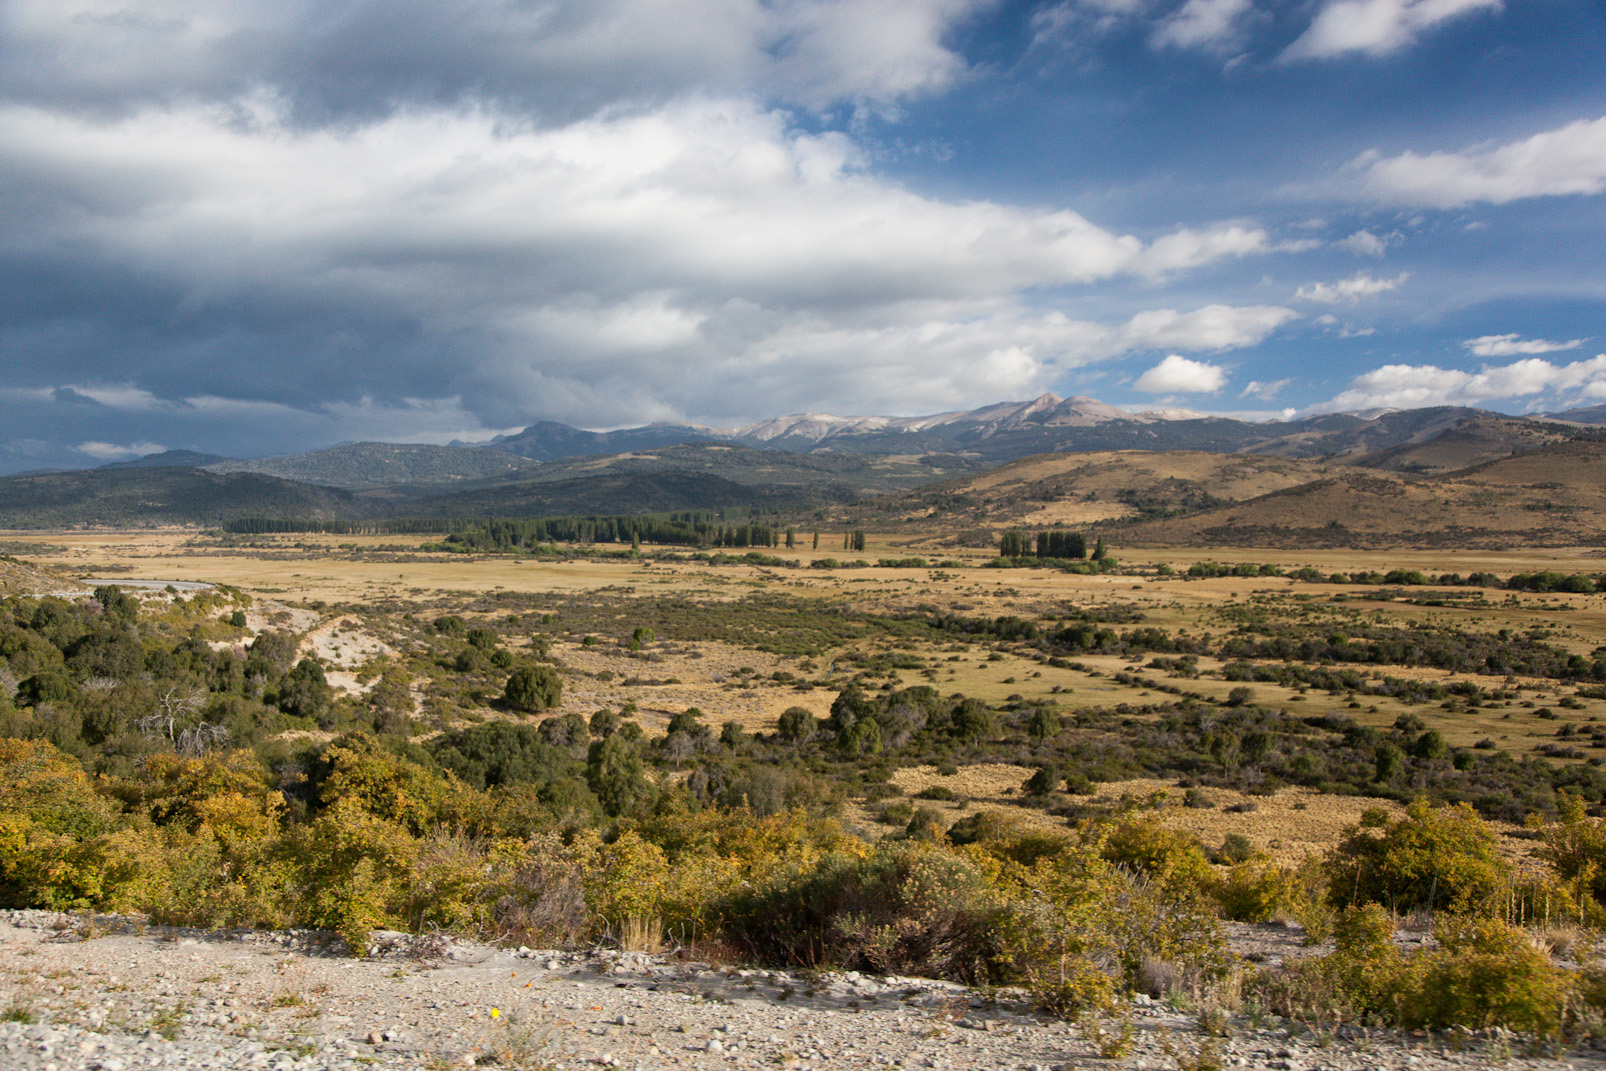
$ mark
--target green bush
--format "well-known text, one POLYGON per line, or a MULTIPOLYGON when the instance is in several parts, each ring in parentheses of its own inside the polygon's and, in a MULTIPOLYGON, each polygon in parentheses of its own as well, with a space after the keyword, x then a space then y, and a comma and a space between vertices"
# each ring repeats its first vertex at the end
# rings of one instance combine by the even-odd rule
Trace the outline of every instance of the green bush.
POLYGON ((1505 886, 1505 866, 1495 850, 1495 835, 1467 804, 1434 808, 1418 800, 1398 820, 1371 810, 1325 858, 1324 865, 1334 906, 1342 908, 1371 903, 1381 904, 1396 912, 1418 908, 1476 910, 1505 886))
POLYGON ((545 665, 519 667, 510 675, 505 686, 503 698, 505 703, 514 710, 529 713, 536 713, 558 705, 561 701, 562 681, 555 669, 545 665))
POLYGON ((816 720, 812 712, 800 706, 786 708, 779 717, 777 729, 781 739, 795 742, 803 740, 812 735, 816 728, 816 720))
POLYGON ((761 879, 755 888, 739 890, 722 905, 726 938, 766 962, 812 967, 833 965, 885 973, 921 974, 976 982, 1003 981, 1000 919, 1005 905, 978 867, 951 851, 905 842, 874 847, 866 857, 833 853, 811 866, 790 866, 761 879))
POLYGON ((1441 947, 1422 956, 1405 988, 1407 999, 1400 1000, 1400 1025, 1444 1029, 1455 1025, 1476 1030, 1497 1027, 1548 1037, 1559 1034, 1568 1003, 1577 983, 1574 975, 1554 966, 1545 952, 1537 948, 1527 933, 1500 920, 1486 919, 1450 919, 1435 929, 1441 947))

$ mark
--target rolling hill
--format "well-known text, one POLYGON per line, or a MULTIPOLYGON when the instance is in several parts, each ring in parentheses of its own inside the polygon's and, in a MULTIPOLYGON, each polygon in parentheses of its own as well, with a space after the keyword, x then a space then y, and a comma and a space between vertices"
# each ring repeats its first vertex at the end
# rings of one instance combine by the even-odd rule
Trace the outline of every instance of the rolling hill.
POLYGON ((1525 419, 1479 414, 1460 418, 1432 434, 1374 452, 1345 458, 1348 463, 1358 466, 1405 473, 1442 474, 1568 440, 1571 429, 1525 419))
POLYGON ((373 508, 347 491, 304 484, 255 473, 215 473, 189 468, 139 467, 110 470, 91 470, 0 478, 0 526, 11 528, 54 528, 87 525, 192 524, 212 525, 243 517, 355 519, 371 516, 373 508))
POLYGON ((257 460, 223 460, 199 466, 215 473, 256 473, 304 483, 355 490, 401 487, 423 488, 526 475, 539 467, 536 462, 499 450, 428 445, 367 442, 342 445, 309 453, 257 460))
MULTIPOLYGON (((1508 453, 1533 447, 1532 421, 1468 408, 1452 407, 1316 415, 1291 421, 1254 422, 1174 410, 1131 413, 1083 396, 1063 399, 1049 393, 1028 401, 1001 403, 967 411, 905 417, 800 414, 729 429, 663 424, 609 432, 588 432, 551 422, 532 425, 519 434, 493 441, 486 446, 548 461, 657 449, 685 442, 732 444, 788 453, 911 456, 935 453, 967 457, 980 466, 996 465, 1041 453, 1135 450, 1255 453, 1304 458, 1366 456, 1400 446, 1423 443, 1470 421, 1504 427, 1512 440, 1508 453)), ((1490 425, 1483 433, 1491 448, 1498 437, 1490 425)))
POLYGON ((1134 544, 1235 545, 1280 547, 1329 546, 1453 545, 1477 548, 1537 546, 1606 545, 1606 443, 1568 441, 1429 478, 1353 468, 1308 483, 1182 517, 1156 519, 1111 527, 1121 540, 1134 544))
POLYGON ((933 484, 906 493, 858 504, 854 516, 911 528, 1082 526, 1103 522, 1191 512, 1309 483, 1341 468, 1333 463, 1266 456, 1209 453, 1196 451, 1104 451, 1087 453, 1034 455, 979 474, 933 484))

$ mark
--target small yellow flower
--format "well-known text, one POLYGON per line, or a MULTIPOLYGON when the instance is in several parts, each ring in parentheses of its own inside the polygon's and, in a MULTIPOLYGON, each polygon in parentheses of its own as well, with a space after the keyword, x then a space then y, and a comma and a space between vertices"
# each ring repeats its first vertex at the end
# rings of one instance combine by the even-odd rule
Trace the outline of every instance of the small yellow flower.
POLYGON ((490 1017, 493 1019, 499 1018, 501 1014, 500 1010, 494 1007, 490 1009, 490 1017))

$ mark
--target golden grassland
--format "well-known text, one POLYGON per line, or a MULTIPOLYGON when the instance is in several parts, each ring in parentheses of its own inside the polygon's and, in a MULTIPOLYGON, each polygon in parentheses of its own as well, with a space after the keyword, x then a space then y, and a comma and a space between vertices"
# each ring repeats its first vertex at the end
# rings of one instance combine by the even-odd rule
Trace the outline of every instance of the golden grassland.
MULTIPOLYGON (((252 614, 284 614, 334 671, 333 684, 356 691, 388 655, 382 637, 368 635, 352 612, 381 600, 439 608, 500 591, 560 597, 609 593, 634 601, 672 595, 716 605, 766 591, 884 613, 932 607, 969 616, 1059 617, 1080 609, 1126 605, 1143 612, 1145 625, 1221 634, 1243 613, 1291 618, 1307 610, 1342 611, 1376 623, 1449 625, 1479 631, 1548 629, 1551 642, 1583 655, 1606 643, 1606 597, 1455 589, 1440 607, 1368 586, 1301 583, 1278 577, 1194 579, 1153 575, 1153 566, 1164 562, 1183 572, 1193 561, 1258 562, 1350 573, 1398 568, 1443 572, 1598 571, 1601 551, 1593 548, 1469 551, 1115 549, 1121 560, 1145 575, 1072 575, 1049 570, 958 568, 787 569, 660 560, 541 560, 422 552, 425 537, 300 535, 252 538, 249 546, 212 539, 196 529, 16 533, 56 548, 44 565, 84 578, 204 581, 237 586, 259 601, 252 614)), ((657 733, 672 714, 696 706, 715 727, 732 720, 748 731, 769 731, 782 710, 798 704, 823 717, 835 695, 831 689, 798 690, 766 679, 780 670, 828 680, 851 647, 828 652, 800 672, 799 659, 713 641, 659 644, 650 665, 629 661, 616 643, 585 646, 578 635, 555 635, 554 651, 568 668, 561 712, 582 714, 635 701, 643 727, 657 733), (666 683, 625 683, 632 675, 666 683)), ((1162 702, 1154 685, 1175 686, 1208 699, 1224 699, 1236 684, 1207 675, 1221 663, 1201 658, 1202 678, 1174 680, 1139 657, 1087 656, 1073 668, 1051 667, 991 642, 956 637, 915 650, 925 668, 898 670, 895 680, 998 702, 1014 697, 1047 699, 1064 709, 1162 702), (1121 672, 1137 674, 1139 684, 1115 682, 1121 672)), ((1352 702, 1320 692, 1257 682, 1256 701, 1301 715, 1339 713, 1384 728, 1405 712, 1419 715, 1456 747, 1487 741, 1518 755, 1554 740, 1559 721, 1541 714, 1575 689, 1558 681, 1520 681, 1523 698, 1456 712, 1369 696, 1352 702)), ((1298 811, 1269 805, 1231 820, 1252 831, 1280 816, 1261 840, 1299 846, 1320 842, 1358 813, 1359 802, 1305 800, 1298 811), (1309 825, 1309 837, 1285 830, 1309 825)), ((839 551, 842 534, 822 531, 819 549, 764 552, 797 560, 902 557, 919 551, 873 533, 862 555, 839 551)), ((1560 719, 1580 725, 1606 717, 1606 701, 1582 697, 1560 719)), ((1459 676, 1437 669, 1395 666, 1385 673, 1448 683, 1459 676)), ((963 794, 1008 803, 1003 791, 1027 775, 1012 769, 996 786, 963 794)), ((895 644, 880 638, 855 645, 859 653, 891 652, 895 644)), ((978 551, 945 554, 977 567, 990 556, 978 551)), ((1227 820, 1222 812, 1181 815, 1200 824, 1227 820)), ((1486 690, 1510 685, 1506 678, 1473 677, 1486 690)))

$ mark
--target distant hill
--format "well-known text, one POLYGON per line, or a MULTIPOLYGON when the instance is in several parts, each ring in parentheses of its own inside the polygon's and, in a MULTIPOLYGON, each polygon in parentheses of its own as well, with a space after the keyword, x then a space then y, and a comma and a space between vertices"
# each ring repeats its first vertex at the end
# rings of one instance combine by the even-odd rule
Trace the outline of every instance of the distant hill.
POLYGON ((855 505, 855 516, 916 530, 979 527, 1084 526, 1100 522, 1193 512, 1309 483, 1341 468, 1331 462, 1192 451, 1103 451, 1076 454, 1052 453, 1028 457, 979 474, 927 485, 918 489, 855 505))
POLYGON ((606 457, 572 458, 546 463, 533 478, 536 482, 566 480, 603 473, 618 474, 707 473, 750 487, 789 486, 829 487, 834 499, 874 494, 923 485, 938 479, 979 470, 985 466, 976 460, 952 455, 903 456, 842 454, 833 452, 801 453, 767 450, 737 444, 693 443, 630 452, 606 457))
POLYGON ((1062 398, 1047 393, 1030 401, 1001 403, 972 410, 908 417, 802 414, 768 419, 743 427, 722 429, 688 425, 655 425, 609 432, 588 432, 551 422, 535 423, 517 435, 494 440, 488 447, 546 461, 654 450, 687 442, 732 444, 792 453, 915 456, 933 453, 964 456, 985 467, 1041 453, 1135 450, 1162 451, 1185 450, 1304 457, 1364 455, 1431 439, 1467 420, 1514 420, 1477 409, 1450 407, 1410 410, 1382 410, 1361 414, 1323 414, 1290 421, 1254 422, 1177 410, 1131 413, 1087 397, 1062 398))
POLYGON ((1566 430, 1555 425, 1518 418, 1479 414, 1459 418, 1440 430, 1439 424, 1432 425, 1432 434, 1372 453, 1345 458, 1350 464, 1405 473, 1442 474, 1568 440, 1566 430))
POLYGON ((561 458, 599 456, 708 440, 724 441, 729 435, 698 426, 658 424, 612 432, 591 432, 552 422, 540 422, 515 435, 495 438, 487 447, 526 458, 547 461, 561 458))
POLYGON ((252 472, 310 484, 356 490, 406 485, 440 485, 524 475, 539 467, 534 462, 500 450, 429 445, 367 442, 348 444, 304 454, 250 461, 225 460, 203 466, 215 473, 252 472))
POLYGON ((1354 468, 1302 485, 1190 515, 1114 526, 1119 540, 1140 544, 1265 546, 1269 547, 1435 545, 1492 548, 1531 546, 1606 545, 1606 529, 1599 518, 1606 515, 1606 442, 1565 442, 1436 476, 1424 477, 1354 468))
POLYGON ((1542 414, 1538 419, 1544 419, 1576 423, 1597 425, 1606 424, 1606 402, 1595 406, 1573 409, 1554 413, 1542 414))
POLYGON ((50 528, 82 525, 195 524, 209 525, 248 516, 282 518, 355 519, 371 515, 371 508, 347 491, 312 486, 254 473, 214 473, 196 469, 142 467, 107 470, 92 470, 0 478, 0 528, 50 528))
MULTIPOLYGON (((1264 526, 1266 539, 1340 539, 1349 528, 1383 539, 1382 491, 1431 515, 1424 520, 1395 510, 1400 532, 1448 531, 1459 524, 1492 532, 1531 532, 1545 540, 1593 538, 1591 524, 1560 519, 1548 530, 1534 520, 1552 507, 1518 489, 1507 496, 1527 510, 1489 526, 1457 512, 1468 482, 1495 478, 1460 474, 1474 467, 1547 449, 1606 441, 1606 426, 1522 418, 1457 407, 1322 414, 1291 421, 1253 422, 1176 410, 1130 413, 1090 398, 1044 395, 1031 400, 917 417, 794 415, 731 430, 668 423, 595 433, 547 421, 485 446, 359 443, 254 462, 175 450, 86 472, 39 473, 0 479, 0 526, 31 527, 83 524, 214 523, 242 517, 346 519, 404 516, 624 513, 740 507, 798 511, 819 509, 916 530, 1051 524, 1103 524, 1130 527, 1134 538, 1237 539, 1264 526), (1456 478, 1455 493, 1438 506, 1415 477, 1456 478)), ((1551 496, 1556 509, 1572 508, 1571 498, 1551 496)), ((1569 484, 1570 476, 1534 481, 1569 484)))
POLYGON ((170 450, 164 452, 146 455, 132 460, 108 463, 99 467, 105 469, 161 467, 200 468, 235 461, 227 456, 203 453, 189 450, 170 450))

